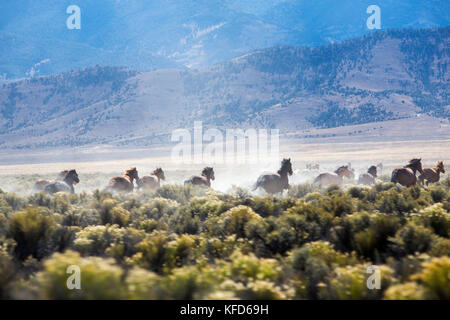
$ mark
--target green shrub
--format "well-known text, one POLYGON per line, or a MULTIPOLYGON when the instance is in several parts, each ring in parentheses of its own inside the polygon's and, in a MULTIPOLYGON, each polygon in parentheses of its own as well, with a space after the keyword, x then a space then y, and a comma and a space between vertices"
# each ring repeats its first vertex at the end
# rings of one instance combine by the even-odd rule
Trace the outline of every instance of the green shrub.
POLYGON ((371 220, 371 216, 366 212, 358 212, 351 215, 347 215, 341 218, 336 219, 336 223, 331 229, 331 237, 334 245, 338 248, 345 251, 353 251, 357 249, 355 234, 364 230, 370 226, 371 220))
POLYGON ((235 235, 231 235, 223 239, 220 239, 216 237, 201 237, 199 246, 201 249, 203 254, 208 258, 210 262, 215 263, 215 259, 224 259, 229 258, 234 251, 239 250, 245 250, 245 245, 243 239, 237 239, 235 235))
POLYGON ((144 239, 146 235, 144 231, 132 228, 124 228, 126 229, 121 229, 114 241, 105 251, 108 255, 115 258, 117 262, 121 263, 124 262, 127 257, 131 257, 133 255, 137 252, 137 245, 144 239))
POLYGON ((417 254, 400 257, 389 257, 386 262, 389 267, 395 270, 395 274, 397 278, 400 282, 407 282, 411 280, 411 276, 421 271, 422 269, 422 264, 427 261, 429 261, 431 257, 427 254, 423 253, 421 254, 417 254))
POLYGON ((391 190, 381 192, 378 197, 379 199, 376 203, 376 207, 380 212, 387 213, 393 213, 402 214, 410 212, 414 209, 416 205, 413 200, 409 193, 403 193, 399 192, 396 188, 389 189, 391 190))
POLYGON ((288 191, 288 196, 294 198, 302 198, 308 194, 314 192, 318 191, 317 187, 311 184, 307 183, 303 183, 303 184, 291 185, 288 191))
POLYGON ((277 260, 273 259, 261 259, 252 254, 244 254, 239 251, 235 251, 230 258, 230 262, 221 262, 221 272, 223 277, 232 279, 234 281, 246 284, 253 280, 261 280, 274 281, 280 278, 282 269, 277 260))
MULTIPOLYGON (((313 224, 308 223, 306 216, 292 213, 286 213, 278 218, 268 221, 267 230, 265 234, 261 232, 257 235, 264 240, 264 247, 268 248, 271 254, 283 254, 296 246, 300 246, 307 241, 317 240, 320 236, 321 228, 313 224)), ((247 236, 257 242, 258 237, 250 234, 251 230, 257 230, 263 226, 263 223, 254 220, 247 225, 247 236)))
POLYGON ((4 213, 3 215, 3 213, 0 212, 0 238, 6 236, 8 228, 8 220, 4 213))
POLYGON ((399 220, 397 217, 380 214, 373 214, 370 218, 370 224, 368 228, 362 231, 356 232, 354 235, 356 249, 359 255, 375 260, 382 257, 379 255, 385 255, 387 251, 390 237, 394 236, 400 225, 399 220))
POLYGON ((325 235, 331 227, 333 222, 333 215, 323 209, 323 207, 319 206, 318 202, 322 201, 322 196, 318 199, 309 199, 310 202, 306 202, 301 200, 294 206, 285 211, 288 214, 293 214, 303 216, 306 223, 305 226, 310 240, 315 240, 321 237, 324 237, 325 235))
POLYGON ((353 213, 355 209, 352 199, 348 197, 344 196, 336 196, 326 200, 325 204, 324 202, 324 209, 329 212, 333 214, 335 216, 342 216, 344 215, 353 213))
POLYGON ((188 264, 195 263, 196 259, 195 248, 197 245, 196 241, 194 237, 189 235, 183 235, 179 237, 179 238, 168 243, 167 255, 166 259, 167 263, 170 267, 181 267, 188 264))
POLYGON ((169 223, 172 229, 179 234, 187 233, 190 234, 197 234, 205 230, 205 226, 203 222, 209 218, 212 218, 229 209, 230 206, 225 204, 215 196, 210 195, 207 197, 198 197, 193 199, 189 203, 178 208, 175 214, 169 219, 169 223))
POLYGON ((11 255, 12 251, 12 245, 5 242, 3 238, 0 238, 0 299, 4 299, 9 298, 8 294, 9 286, 13 279, 15 275, 15 267, 13 259, 11 255))
POLYGON ((443 202, 443 200, 447 198, 447 193, 443 188, 437 187, 439 188, 434 188, 430 190, 430 194, 432 198, 435 203, 443 202))
POLYGON ((294 290, 284 290, 272 282, 271 281, 257 280, 252 280, 244 287, 236 290, 236 294, 240 299, 249 300, 283 300, 290 299, 294 294, 294 290))
POLYGON ((291 254, 289 258, 293 270, 295 270, 306 287, 306 298, 315 299, 319 298, 320 285, 327 280, 328 276, 334 268, 347 265, 354 265, 358 260, 353 256, 336 251, 330 243, 322 241, 317 241, 315 242, 307 243, 302 248, 294 250, 291 254))
POLYGON ((316 259, 324 262, 327 267, 333 268, 336 266, 344 266, 348 264, 353 264, 357 261, 355 257, 346 253, 342 253, 334 249, 333 245, 328 242, 324 241, 309 242, 299 249, 295 250, 291 255, 292 263, 293 268, 301 272, 305 270, 310 259, 316 259))
POLYGON ((202 299, 214 289, 214 285, 217 277, 210 268, 199 269, 198 267, 190 266, 176 269, 175 268, 171 274, 162 278, 160 283, 161 293, 160 299, 192 300, 193 299, 202 299))
POLYGON ((431 248, 433 240, 433 232, 429 229, 415 224, 410 222, 397 232, 395 236, 392 240, 396 245, 400 247, 403 252, 407 254, 412 254, 418 252, 426 252, 431 248))
POLYGON ((367 284, 369 275, 367 272, 369 265, 367 264, 361 264, 361 265, 341 267, 336 268, 333 273, 329 282, 329 289, 322 290, 321 297, 329 299, 351 300, 372 299, 379 299, 383 296, 383 292, 393 283, 393 270, 386 266, 379 266, 380 278, 380 289, 369 289, 367 284))
POLYGON ((350 187, 347 192, 354 198, 363 199, 365 195, 364 193, 365 189, 364 187, 350 187))
POLYGON ((83 228, 92 225, 97 225, 101 223, 101 219, 100 214, 96 209, 74 208, 74 209, 64 214, 63 219, 61 223, 66 226, 79 226, 83 228))
POLYGON ((31 255, 39 260, 47 254, 47 247, 48 243, 56 224, 47 208, 39 207, 30 207, 15 213, 11 217, 8 230, 8 235, 16 241, 17 245, 15 249, 15 254, 20 260, 24 260, 31 255))
POLYGON ((161 298, 160 290, 158 286, 160 281, 160 277, 156 274, 147 270, 138 267, 134 267, 129 271, 125 280, 125 284, 127 289, 127 299, 136 300, 155 300, 161 298))
POLYGON ((434 205, 421 210, 417 216, 416 220, 427 228, 431 228, 434 232, 436 234, 443 237, 450 237, 450 214, 443 209, 443 206, 440 202, 434 205))
POLYGON ((435 299, 450 300, 450 257, 441 257, 439 258, 434 258, 430 261, 424 263, 422 272, 414 276, 413 279, 417 280, 425 289, 425 297, 428 299, 435 299))
POLYGON ((74 248, 84 256, 90 255, 99 256, 105 255, 106 249, 112 244, 119 241, 122 237, 125 231, 125 229, 120 228, 116 225, 109 225, 105 226, 101 225, 95 226, 89 226, 78 232, 74 241, 74 248))
POLYGON ((126 297, 125 285, 122 282, 123 270, 110 259, 106 259, 98 257, 81 257, 77 252, 68 251, 63 254, 56 253, 44 262, 44 270, 37 275, 37 286, 40 299, 121 299, 126 297), (71 276, 67 272, 69 266, 78 266, 80 269, 80 290, 69 290, 67 285, 68 277, 71 276))
POLYGON ((0 194, 0 199, 4 200, 7 204, 8 206, 12 208, 13 212, 14 211, 20 210, 26 207, 27 201, 23 198, 19 196, 14 193, 7 193, 5 194, 0 194))
POLYGON ((149 202, 144 204, 140 209, 140 213, 147 218, 158 220, 164 217, 168 217, 173 215, 179 206, 179 205, 176 201, 159 197, 153 199, 149 202))
POLYGON ((384 299, 389 300, 423 300, 425 297, 424 288, 420 285, 415 282, 405 282, 407 283, 394 285, 387 289, 384 295, 384 299))
POLYGON ((116 224, 122 227, 128 225, 130 218, 130 212, 120 206, 116 206, 116 201, 112 199, 107 199, 102 202, 100 210, 100 214, 101 224, 116 224))
POLYGON ((282 213, 283 209, 280 204, 280 200, 276 197, 272 196, 268 196, 264 197, 255 197, 249 200, 247 205, 254 211, 258 214, 263 217, 278 216, 282 213))
POLYGON ((250 208, 246 206, 240 205, 229 210, 222 214, 221 216, 214 219, 210 219, 207 224, 209 229, 212 234, 220 237, 224 237, 227 235, 235 234, 238 238, 242 238, 246 236, 246 227, 249 222, 254 221, 262 221, 262 218, 250 208))
POLYGON ((169 236, 162 232, 155 232, 147 238, 143 240, 137 244, 137 253, 133 255, 132 260, 133 264, 137 265, 144 268, 160 274, 163 273, 168 272, 173 266, 166 260, 169 255, 169 243, 174 240, 176 240, 176 236, 169 236))
POLYGON ((438 256, 450 256, 450 239, 437 237, 433 243, 429 253, 432 256, 440 257, 438 256))
MULTIPOLYGON (((448 297, 448 258, 450 254, 449 212, 450 208, 450 180, 444 176, 441 181, 428 188, 407 188, 389 183, 380 183, 372 187, 331 187, 324 191, 307 184, 294 185, 283 197, 253 197, 245 190, 237 188, 227 193, 191 186, 167 185, 155 190, 118 194, 96 190, 90 193, 46 195, 42 193, 24 197, 10 193, 0 193, 0 298, 33 299, 242 299, 443 299, 448 297), (69 276, 64 268, 70 264, 82 265, 82 290, 66 290, 65 282, 69 276), (367 290, 367 266, 377 263, 381 269, 381 290, 367 290)), ((24 192, 37 180, 37 176, 22 175, 8 180, 21 182, 24 192)), ((87 175, 82 178, 83 183, 103 183, 111 174, 87 175)))
POLYGON ((174 200, 181 204, 185 204, 192 198, 196 196, 204 196, 206 193, 208 191, 204 188, 199 187, 190 185, 185 186, 177 185, 164 185, 156 190, 155 193, 156 197, 161 197, 167 199, 174 200))

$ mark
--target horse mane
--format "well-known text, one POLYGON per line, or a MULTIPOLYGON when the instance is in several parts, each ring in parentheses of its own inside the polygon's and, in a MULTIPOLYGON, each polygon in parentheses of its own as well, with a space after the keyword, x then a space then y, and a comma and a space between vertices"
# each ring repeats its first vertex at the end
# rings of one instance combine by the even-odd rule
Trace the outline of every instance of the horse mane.
POLYGON ((342 166, 336 169, 334 172, 337 174, 346 169, 348 169, 348 167, 349 166, 345 165, 343 166, 342 166))
POLYGON ((157 174, 163 171, 162 168, 158 167, 160 168, 156 168, 152 173, 152 175, 159 175, 157 174))
POLYGON ((136 167, 131 167, 130 169, 126 170, 125 171, 125 175, 128 175, 136 171, 136 167))
POLYGON ((201 175, 206 177, 210 174, 213 169, 212 167, 205 167, 202 171, 201 175))
POLYGON ((416 164, 417 164, 421 162, 421 158, 416 158, 409 160, 409 161, 408 163, 413 165, 416 164))
POLYGON ((70 176, 71 174, 76 173, 76 170, 72 169, 73 170, 65 170, 60 172, 60 177, 61 175, 62 180, 64 180, 70 176))
POLYGON ((404 167, 414 168, 419 164, 421 163, 421 158, 415 158, 410 160, 409 159, 408 165, 407 165, 404 167))
POLYGON ((444 169, 444 166, 443 161, 438 161, 437 165, 436 165, 435 169, 439 169, 440 170, 444 169))
POLYGON ((284 159, 282 160, 280 169, 276 172, 279 174, 281 174, 287 169, 286 167, 289 163, 290 165, 290 158, 288 159, 284 159))
POLYGON ((61 171, 58 175, 58 179, 64 180, 67 175, 69 171, 70 170, 65 170, 61 171))
MULTIPOLYGON (((78 175, 75 169, 70 169, 72 170, 64 170, 61 174, 64 172, 65 174, 66 175, 62 178, 62 182, 63 181, 71 186, 74 183, 78 183, 79 181, 78 175)), ((71 188, 73 188, 72 186, 71 188)))

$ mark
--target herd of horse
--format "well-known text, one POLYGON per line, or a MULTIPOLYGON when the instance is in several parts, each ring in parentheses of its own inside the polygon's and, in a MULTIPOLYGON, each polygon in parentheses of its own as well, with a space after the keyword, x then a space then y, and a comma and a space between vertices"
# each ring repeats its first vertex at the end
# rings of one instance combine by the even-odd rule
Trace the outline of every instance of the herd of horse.
MULTIPOLYGON (((415 186, 418 182, 421 186, 440 181, 440 173, 445 173, 444 163, 440 160, 434 168, 422 168, 421 159, 415 158, 409 161, 404 167, 394 169, 391 178, 391 182, 400 184, 406 187, 415 186)), ((125 171, 124 175, 112 177, 106 187, 107 190, 119 192, 132 192, 136 189, 134 183, 136 182, 137 189, 148 190, 159 188, 161 184, 161 180, 165 180, 165 175, 162 168, 158 168, 149 175, 139 178, 138 172, 135 166, 125 171)), ((276 172, 265 172, 260 175, 253 187, 253 191, 260 188, 270 194, 275 194, 280 193, 289 188, 289 176, 293 176, 291 158, 282 160, 280 169, 276 172)), ((80 182, 77 172, 74 169, 61 171, 55 181, 43 180, 37 181, 34 186, 34 191, 52 194, 59 192, 74 193, 74 185, 80 182)), ((345 178, 353 180, 355 176, 353 168, 349 165, 342 165, 333 172, 320 173, 314 180, 313 184, 317 184, 321 187, 326 187, 332 185, 342 185, 345 178)), ((190 184, 200 186, 211 187, 211 181, 215 180, 214 171, 213 167, 205 167, 202 171, 200 175, 194 175, 184 181, 184 185, 190 184)), ((377 166, 373 165, 368 168, 367 172, 360 175, 357 184, 370 186, 376 183, 378 168, 383 167, 379 163, 377 166)))

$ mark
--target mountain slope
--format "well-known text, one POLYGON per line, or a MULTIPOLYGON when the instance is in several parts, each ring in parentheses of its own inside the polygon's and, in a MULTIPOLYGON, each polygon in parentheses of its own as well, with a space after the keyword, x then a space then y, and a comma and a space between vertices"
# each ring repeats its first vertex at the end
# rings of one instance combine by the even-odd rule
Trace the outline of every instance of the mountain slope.
POLYGON ((268 127, 281 129, 284 134, 314 127, 326 128, 415 117, 424 113, 435 118, 450 119, 448 90, 449 76, 448 70, 449 60, 450 27, 437 29, 378 32, 342 43, 312 48, 304 47, 276 47, 258 51, 216 65, 195 70, 160 70, 140 72, 122 68, 94 67, 59 75, 35 78, 2 85, 0 89, 0 144, 1 148, 99 144, 128 145, 149 145, 169 142, 170 132, 177 128, 192 128, 194 120, 202 120, 205 125, 221 128, 240 127, 268 127))
MULTIPOLYGON (((0 2, 0 76, 10 79, 36 75, 48 75, 96 65, 120 66, 145 71, 158 68, 193 68, 209 66, 258 49, 281 45, 300 46, 320 45, 349 39, 374 32, 366 28, 367 7, 373 3, 367 0, 319 0, 315 1, 297 0, 169 0, 147 1, 84 0, 76 4, 81 8, 81 30, 68 30, 66 26, 66 8, 74 3, 68 0, 52 1, 18 0, 0 2)), ((381 9, 382 29, 443 27, 450 24, 450 2, 438 0, 421 1, 417 0, 394 1, 390 0, 378 0, 377 4, 381 9)))

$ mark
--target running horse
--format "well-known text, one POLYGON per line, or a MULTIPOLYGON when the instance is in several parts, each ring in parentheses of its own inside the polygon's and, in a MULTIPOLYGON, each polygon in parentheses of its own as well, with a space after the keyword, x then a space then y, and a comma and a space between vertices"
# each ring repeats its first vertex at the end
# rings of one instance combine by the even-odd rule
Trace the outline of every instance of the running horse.
POLYGON ((127 170, 126 170, 123 176, 119 176, 113 177, 111 178, 107 187, 107 189, 120 192, 131 192, 135 189, 134 188, 133 180, 139 181, 138 172, 135 167, 133 167, 127 170))
POLYGON ((159 188, 160 186, 160 182, 161 180, 165 180, 165 176, 164 172, 161 168, 157 168, 150 174, 152 175, 144 176, 140 179, 136 181, 139 187, 145 190, 149 190, 159 188))
POLYGON ((56 181, 63 181, 63 180, 69 171, 70 170, 64 170, 59 173, 56 179, 57 180, 51 180, 41 179, 35 182, 34 186, 33 187, 33 192, 41 192, 45 190, 45 188, 47 185, 56 181))
POLYGON ((422 175, 423 171, 420 157, 419 159, 415 158, 410 160, 408 164, 402 168, 398 168, 393 170, 391 178, 391 182, 400 184, 404 186, 408 187, 416 185, 417 181, 416 173, 418 170, 422 175))
POLYGON ((445 173, 445 170, 444 165, 442 161, 438 161, 436 167, 432 168, 427 168, 423 169, 423 172, 418 178, 420 184, 423 185, 423 184, 426 179, 426 185, 428 186, 429 183, 434 183, 439 181, 440 179, 440 173, 445 173))
POLYGON ((72 185, 79 183, 80 181, 77 173, 76 170, 65 170, 65 175, 62 181, 57 181, 51 182, 45 186, 44 191, 49 194, 53 194, 59 192, 71 193, 75 193, 74 186, 72 185))
POLYGON ((316 178, 313 183, 318 184, 322 187, 332 185, 337 185, 339 186, 343 184, 343 178, 346 177, 350 179, 354 179, 354 173, 353 169, 350 169, 348 164, 347 166, 342 166, 337 169, 333 172, 322 173, 318 176, 316 178))
POLYGON ((374 185, 376 181, 377 175, 377 166, 372 165, 368 170, 367 173, 364 173, 360 175, 358 180, 358 184, 367 185, 374 185))
POLYGON ((189 184, 203 186, 210 187, 211 185, 211 180, 215 180, 214 171, 212 167, 205 167, 202 171, 201 175, 194 175, 189 178, 189 179, 185 180, 184 184, 185 186, 189 184))
POLYGON ((271 172, 261 174, 257 180, 256 184, 254 185, 253 190, 254 191, 260 187, 264 189, 267 193, 274 194, 282 192, 284 190, 289 188, 288 174, 290 177, 293 173, 292 166, 290 158, 288 159, 284 159, 282 160, 280 169, 275 173, 269 173, 271 172))

